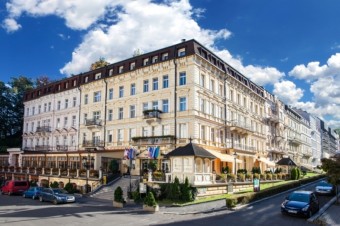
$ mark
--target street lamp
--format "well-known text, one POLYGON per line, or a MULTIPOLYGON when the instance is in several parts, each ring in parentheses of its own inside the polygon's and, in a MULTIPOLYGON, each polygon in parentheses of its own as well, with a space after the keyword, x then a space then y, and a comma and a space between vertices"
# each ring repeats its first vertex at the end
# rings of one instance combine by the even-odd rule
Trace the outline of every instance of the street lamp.
POLYGON ((233 153, 234 161, 234 173, 236 176, 236 165, 237 153, 235 152, 233 153))
POLYGON ((86 173, 86 193, 88 193, 88 186, 89 188, 88 181, 88 176, 89 178, 88 170, 92 168, 93 166, 94 158, 93 156, 91 157, 89 152, 87 157, 84 156, 82 159, 82 161, 83 167, 87 170, 86 173))

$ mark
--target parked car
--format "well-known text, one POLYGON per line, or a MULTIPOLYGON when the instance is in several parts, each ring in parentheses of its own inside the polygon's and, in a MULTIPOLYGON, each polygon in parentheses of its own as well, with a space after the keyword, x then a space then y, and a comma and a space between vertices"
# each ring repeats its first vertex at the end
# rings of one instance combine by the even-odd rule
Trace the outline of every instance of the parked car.
POLYGON ((326 181, 322 181, 320 182, 319 182, 315 188, 315 190, 316 194, 321 195, 335 195, 336 187, 330 183, 329 183, 326 181))
POLYGON ((23 193, 23 197, 26 198, 32 198, 33 200, 37 198, 39 198, 40 193, 42 189, 42 187, 31 187, 23 193))
POLYGON ((39 198, 40 202, 48 201, 51 202, 56 205, 56 204, 63 203, 70 203, 75 202, 75 196, 71 194, 69 194, 66 190, 59 188, 43 188, 41 192, 40 193, 39 198))
POLYGON ((30 186, 28 181, 22 181, 8 180, 10 181, 6 181, 4 185, 1 188, 1 193, 5 193, 9 195, 16 194, 24 194, 22 193, 29 189, 30 186))
POLYGON ((285 201, 281 204, 281 213, 283 214, 298 215, 296 216, 310 217, 315 213, 319 211, 319 202, 314 192, 310 191, 295 191, 290 194, 290 195, 286 197, 285 201))

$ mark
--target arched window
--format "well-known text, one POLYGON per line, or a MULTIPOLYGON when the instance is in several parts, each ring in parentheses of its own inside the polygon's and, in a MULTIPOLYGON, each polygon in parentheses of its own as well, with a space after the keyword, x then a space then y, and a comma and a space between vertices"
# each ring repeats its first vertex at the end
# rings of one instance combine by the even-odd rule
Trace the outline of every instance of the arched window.
POLYGON ((198 173, 203 173, 203 162, 201 158, 196 158, 195 163, 195 170, 196 168, 195 172, 198 173))

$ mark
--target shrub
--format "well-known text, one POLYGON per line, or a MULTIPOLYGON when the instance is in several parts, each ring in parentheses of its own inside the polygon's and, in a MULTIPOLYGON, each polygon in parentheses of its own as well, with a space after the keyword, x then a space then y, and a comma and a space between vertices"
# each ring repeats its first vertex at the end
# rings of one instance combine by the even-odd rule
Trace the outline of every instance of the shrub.
POLYGON ((152 192, 148 192, 148 193, 144 201, 144 204, 148 206, 153 207, 157 206, 157 203, 152 192))
POLYGON ((272 180, 272 174, 271 173, 267 173, 266 176, 266 180, 272 180))
POLYGON ((260 174, 260 179, 262 180, 266 180, 266 175, 264 174, 260 174))
POLYGON ((275 173, 280 174, 278 173, 282 173, 282 168, 276 168, 275 171, 275 173))
POLYGON ((292 167, 291 174, 291 180, 297 180, 298 178, 298 171, 296 167, 294 167, 293 169, 292 167))
POLYGON ((228 174, 229 172, 230 171, 228 166, 224 167, 223 166, 221 171, 225 174, 228 174))
POLYGON ((238 169, 237 172, 237 174, 246 174, 247 172, 247 170, 245 169, 238 169))
POLYGON ((273 180, 277 180, 277 174, 272 174, 272 178, 273 180))
POLYGON ((114 194, 114 200, 115 202, 124 203, 123 192, 122 188, 119 186, 115 189, 114 194))
POLYGON ((253 179, 253 175, 248 173, 245 175, 245 177, 246 179, 251 180, 253 179))
POLYGON ((252 170, 252 174, 258 173, 256 174, 261 174, 261 172, 260 167, 253 167, 252 170))
POLYGON ((67 183, 64 188, 67 192, 72 194, 76 192, 77 192, 77 190, 72 183, 67 183))
POLYGON ((52 182, 50 184, 51 189, 52 188, 58 188, 59 187, 59 183, 56 181, 52 182))
POLYGON ((260 179, 260 175, 257 173, 256 173, 253 175, 253 179, 260 179))
POLYGON ((193 200, 192 191, 191 191, 188 179, 186 176, 185 183, 180 186, 181 188, 181 199, 186 202, 194 201, 193 200))
POLYGON ((227 198, 226 201, 226 205, 228 209, 232 209, 232 208, 236 207, 237 201, 235 198, 227 198))
POLYGON ((237 175, 238 179, 243 182, 245 181, 245 174, 241 173, 237 175))
POLYGON ((230 181, 234 181, 235 183, 236 179, 236 175, 234 174, 228 174, 228 178, 230 178, 230 181))

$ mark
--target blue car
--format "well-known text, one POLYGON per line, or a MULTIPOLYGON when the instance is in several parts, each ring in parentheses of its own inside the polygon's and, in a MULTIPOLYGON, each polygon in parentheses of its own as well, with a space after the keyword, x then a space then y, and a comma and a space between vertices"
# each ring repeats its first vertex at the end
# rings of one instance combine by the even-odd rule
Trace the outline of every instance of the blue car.
POLYGON ((40 193, 42 189, 42 187, 31 187, 23 193, 23 197, 26 198, 32 198, 33 200, 37 198, 39 198, 40 193))
POLYGON ((292 215, 301 216, 309 218, 315 213, 319 211, 319 202, 314 192, 310 191, 294 191, 289 195, 281 205, 281 210, 282 214, 287 214, 292 215))
POLYGON ((51 202, 56 205, 60 203, 71 203, 75 202, 75 196, 71 194, 69 194, 66 190, 59 188, 43 188, 43 189, 40 193, 39 198, 40 202, 42 202, 46 201, 51 202))

